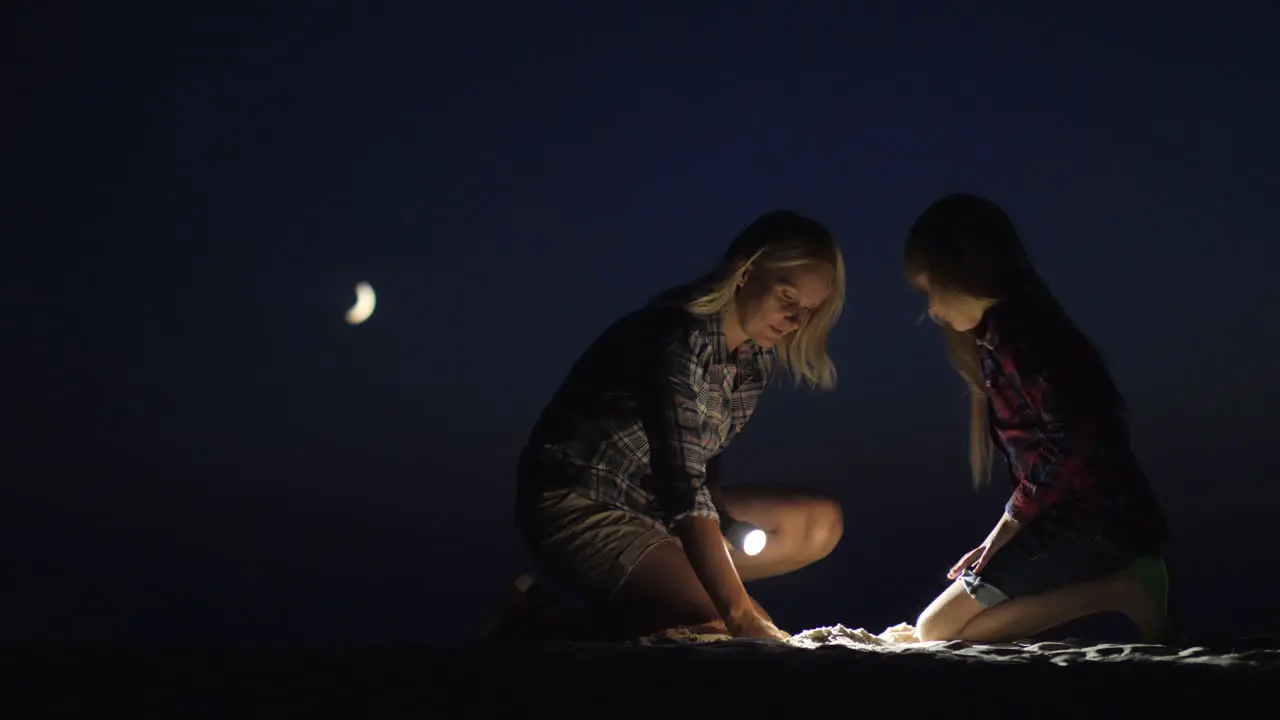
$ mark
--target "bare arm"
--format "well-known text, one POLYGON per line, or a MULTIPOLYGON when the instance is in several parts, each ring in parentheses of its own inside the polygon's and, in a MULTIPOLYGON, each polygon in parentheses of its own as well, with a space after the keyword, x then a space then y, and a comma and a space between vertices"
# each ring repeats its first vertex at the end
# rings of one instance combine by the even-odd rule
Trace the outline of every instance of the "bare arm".
POLYGON ((698 576, 721 617, 731 625, 756 612, 755 608, 731 559, 717 520, 690 516, 678 522, 675 530, 682 542, 691 565, 698 576))
MULTIPOLYGON (((724 496, 721 471, 722 464, 720 459, 722 455, 718 454, 707 462, 707 484, 713 503, 720 517, 720 525, 721 539, 732 558, 733 547, 729 540, 723 535, 724 521, 729 515, 726 502, 724 496)), ((757 605, 757 611, 761 610, 757 605)))

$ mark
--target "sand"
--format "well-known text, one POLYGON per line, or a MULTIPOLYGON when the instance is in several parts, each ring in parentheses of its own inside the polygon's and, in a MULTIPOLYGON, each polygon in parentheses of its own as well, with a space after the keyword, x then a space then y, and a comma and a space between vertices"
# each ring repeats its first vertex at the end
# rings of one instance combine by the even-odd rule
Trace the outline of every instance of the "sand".
POLYGON ((788 642, 737 640, 722 636, 672 633, 635 642, 558 643, 494 650, 425 648, 420 646, 275 650, 206 649, 8 653, 0 664, 8 692, 0 693, 0 717, 96 717, 112 714, 133 718, 316 717, 420 718, 515 717, 550 714, 560 718, 662 713, 676 717, 845 716, 871 713, 915 718, 934 712, 963 717, 1155 718, 1207 711, 1217 716, 1257 711, 1258 702, 1273 703, 1280 667, 1280 646, 1233 652, 1130 644, 1073 645, 1062 643, 983 645, 902 642, 910 626, 896 626, 879 633, 837 625, 799 632, 788 642))
MULTIPOLYGON (((811 629, 796 633, 785 643, 770 643, 780 655, 795 654, 790 651, 841 648, 855 652, 907 656, 911 655, 984 662, 998 665, 1040 663, 1063 666, 1080 663, 1145 663, 1213 666, 1227 668, 1266 668, 1280 670, 1280 648, 1265 648, 1236 651, 1213 650, 1203 646, 1180 647, 1139 643, 1091 643, 1045 642, 985 644, 954 641, 919 642, 911 624, 900 623, 875 634, 863 628, 850 628, 840 624, 811 629)), ((724 634, 688 632, 677 628, 641 640, 640 644, 650 646, 673 644, 705 645, 711 643, 739 642, 724 634)))
POLYGON ((953 655, 1000 664, 1011 663, 1044 662, 1061 665, 1083 662, 1111 663, 1126 662, 1154 663, 1209 664, 1224 667, 1280 667, 1280 649, 1260 649, 1238 652, 1215 651, 1202 646, 1181 647, 1139 643, 1089 643, 1046 642, 985 644, 954 641, 919 642, 911 625, 902 623, 874 635, 864 629, 852 629, 839 625, 812 629, 793 635, 788 644, 798 648, 842 647, 857 651, 905 654, 953 655))
POLYGON ((51 649, 0 654, 0 672, 9 692, 0 693, 0 717, 95 717, 114 713, 129 718, 316 717, 441 718, 554 714, 558 718, 663 713, 679 717, 864 715, 868 712, 915 718, 938 712, 948 716, 1043 718, 1169 717, 1190 712, 1224 715, 1257 711, 1258 702, 1272 703, 1280 670, 1280 643, 1246 643, 1220 648, 1114 643, 1049 642, 994 644, 916 642, 911 625, 899 624, 879 632, 838 624, 797 632, 786 642, 734 639, 727 635, 678 629, 630 642, 580 642, 518 643, 503 647, 432 648, 419 646, 292 649, 51 649))

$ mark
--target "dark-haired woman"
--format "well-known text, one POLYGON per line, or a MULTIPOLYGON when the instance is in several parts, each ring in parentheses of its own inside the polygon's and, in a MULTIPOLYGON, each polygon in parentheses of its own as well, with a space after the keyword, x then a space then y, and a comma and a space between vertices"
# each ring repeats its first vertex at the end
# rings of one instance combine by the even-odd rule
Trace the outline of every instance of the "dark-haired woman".
POLYGON ((1167 575, 1161 552, 1167 538, 1166 521, 1131 447, 1123 400, 1096 348, 1071 320, 1034 269, 1011 220, 996 203, 971 195, 954 193, 927 207, 911 228, 905 247, 905 268, 912 287, 928 296, 928 314, 943 330, 949 359, 971 390, 970 464, 975 485, 986 484, 996 451, 1006 459, 1014 489, 1003 514, 983 543, 965 553, 947 574, 953 582, 919 617, 916 628, 921 640, 1011 641, 1030 637, 1077 618, 1113 611, 1127 615, 1147 642, 1164 640, 1169 632, 1165 608, 1167 575))

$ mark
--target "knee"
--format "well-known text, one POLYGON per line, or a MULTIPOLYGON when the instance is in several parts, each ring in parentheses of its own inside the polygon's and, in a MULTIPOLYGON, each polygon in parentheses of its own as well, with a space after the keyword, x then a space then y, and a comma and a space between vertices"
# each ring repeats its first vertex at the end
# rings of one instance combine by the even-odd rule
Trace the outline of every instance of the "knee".
POLYGON ((921 613, 915 625, 917 639, 922 642, 945 641, 957 640, 963 627, 958 627, 954 619, 949 622, 944 613, 939 612, 931 606, 921 613))
POLYGON ((917 639, 922 642, 957 640, 972 616, 968 612, 964 605, 957 605, 958 592, 953 587, 934 600, 917 618, 915 628, 917 639))
POLYGON ((808 512, 805 537, 805 552, 813 560, 824 558, 832 552, 841 540, 844 528, 842 508, 838 502, 830 497, 813 500, 808 512))
POLYGON ((936 614, 930 611, 932 609, 925 609, 917 619, 915 625, 916 636, 920 642, 929 642, 943 640, 949 640, 948 634, 939 622, 936 614))

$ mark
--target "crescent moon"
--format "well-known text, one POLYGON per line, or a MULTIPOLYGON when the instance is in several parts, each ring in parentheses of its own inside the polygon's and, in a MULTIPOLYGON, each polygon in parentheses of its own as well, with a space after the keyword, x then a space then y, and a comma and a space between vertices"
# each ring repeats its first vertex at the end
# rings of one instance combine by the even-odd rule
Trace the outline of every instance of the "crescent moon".
POLYGON ((366 321, 372 314, 376 306, 376 295, 369 282, 360 282, 355 286, 356 302, 346 313, 346 323, 353 325, 357 325, 366 321))

